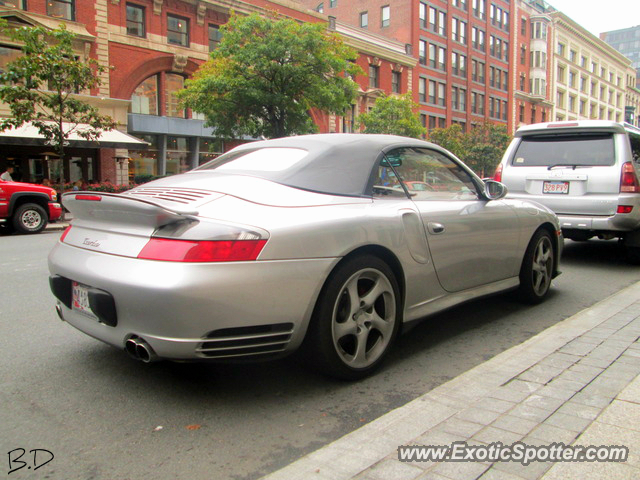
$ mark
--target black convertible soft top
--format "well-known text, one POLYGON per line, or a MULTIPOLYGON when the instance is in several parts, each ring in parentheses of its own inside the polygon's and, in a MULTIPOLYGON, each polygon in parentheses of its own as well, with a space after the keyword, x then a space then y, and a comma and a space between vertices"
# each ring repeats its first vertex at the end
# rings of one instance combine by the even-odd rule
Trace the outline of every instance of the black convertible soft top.
POLYGON ((383 153, 399 147, 426 147, 443 150, 439 147, 426 141, 392 135, 350 134, 320 134, 289 137, 244 144, 217 158, 197 168, 196 170, 214 170, 224 166, 220 173, 248 175, 254 176, 292 187, 316 192, 352 196, 370 196, 368 189, 372 172, 378 165, 383 153), (234 171, 233 161, 253 152, 266 149, 273 149, 275 162, 278 150, 283 148, 300 149, 307 153, 300 159, 287 168, 271 170, 267 169, 248 170, 244 168, 234 171))

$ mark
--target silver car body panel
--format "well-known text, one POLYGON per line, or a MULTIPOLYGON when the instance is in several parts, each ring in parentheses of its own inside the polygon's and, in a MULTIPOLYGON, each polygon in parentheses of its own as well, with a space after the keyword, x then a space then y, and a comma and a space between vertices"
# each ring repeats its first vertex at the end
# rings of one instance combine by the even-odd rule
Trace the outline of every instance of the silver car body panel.
MULTIPOLYGON (((258 337, 268 344, 271 333, 251 333, 253 327, 272 326, 287 330, 286 338, 276 350, 280 355, 294 350, 301 344, 320 293, 332 270, 345 257, 359 250, 382 252, 397 263, 403 291, 403 322, 410 322, 470 299, 517 287, 520 267, 529 239, 544 224, 552 231, 560 230, 554 213, 532 202, 516 200, 474 200, 418 202, 407 196, 374 197, 333 195, 306 191, 253 177, 225 176, 204 170, 162 179, 119 195, 99 194, 100 200, 86 198, 87 192, 66 194, 65 203, 75 217, 63 242, 58 242, 49 256, 50 273, 113 295, 117 311, 117 326, 107 326, 58 301, 64 319, 79 330, 121 349, 131 336, 143 338, 159 357, 178 360, 217 358, 210 352, 226 341, 241 342, 258 337), (255 261, 208 263, 171 262, 136 258, 150 239, 165 228, 170 237, 185 239, 222 239, 231 232, 249 232, 267 242, 255 261), (432 223, 440 224, 444 231, 429 231, 432 223)), ((558 236, 557 250, 562 250, 562 236, 558 236)))
MULTIPOLYGON (((533 201, 543 204, 557 214, 563 229, 569 229, 622 232, 640 228, 640 194, 631 194, 620 192, 622 165, 627 162, 632 162, 638 178, 638 169, 634 162, 629 139, 629 128, 617 123, 601 121, 579 121, 538 124, 526 126, 519 129, 501 161, 502 171, 502 181, 509 190, 508 197, 533 201), (523 140, 536 139, 551 135, 588 135, 597 133, 613 135, 613 147, 612 156, 609 160, 612 165, 584 165, 548 168, 551 163, 532 166, 517 165, 524 160, 518 158, 518 149, 523 140), (569 182, 567 194, 543 193, 545 183, 569 182), (633 206, 631 213, 617 214, 618 205, 633 206)), ((580 163, 580 158, 577 156, 567 163, 580 163)))

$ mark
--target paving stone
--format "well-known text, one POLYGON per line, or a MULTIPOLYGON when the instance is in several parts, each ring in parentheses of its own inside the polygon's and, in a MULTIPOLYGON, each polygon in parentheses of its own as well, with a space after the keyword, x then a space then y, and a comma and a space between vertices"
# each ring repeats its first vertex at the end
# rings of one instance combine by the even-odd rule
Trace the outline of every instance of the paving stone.
POLYGON ((528 436, 538 439, 547 443, 547 444, 551 444, 555 442, 562 442, 566 444, 569 444, 574 441, 578 434, 578 432, 573 431, 547 424, 541 424, 532 431, 528 436))
POLYGON ((480 408, 471 407, 457 414, 456 417, 465 420, 485 425, 489 425, 497 418, 501 415, 500 413, 480 408))
POLYGON ((525 466, 519 463, 511 462, 501 462, 494 464, 493 468, 497 470, 502 471, 520 476, 525 479, 532 480, 537 480, 554 465, 548 462, 533 462, 525 466))
POLYGON ((541 395, 537 394, 534 394, 523 400, 522 404, 525 405, 551 411, 555 411, 556 410, 565 403, 565 400, 560 399, 541 395))
POLYGON ((538 365, 548 365, 554 367, 565 369, 573 365, 579 361, 583 357, 581 356, 573 355, 560 352, 555 352, 544 359, 539 362, 538 365))
POLYGON ((560 349, 559 348, 559 352, 564 353, 581 356, 585 356, 591 353, 591 351, 595 349, 595 345, 591 343, 587 343, 578 339, 577 339, 570 342, 560 349))
POLYGON ((602 371, 596 373, 592 372, 582 372, 574 370, 569 370, 563 373, 562 378, 565 379, 578 382, 584 385, 588 384, 602 373, 602 371))
POLYGON ((585 382, 579 382, 571 380, 564 378, 564 375, 561 376, 554 379, 547 385, 549 386, 573 392, 574 393, 580 390, 585 386, 585 382))
POLYGON ((555 413, 543 423, 550 425, 569 430, 576 432, 580 432, 584 430, 592 421, 563 413, 555 413))
POLYGON ((500 442, 505 445, 510 445, 522 439, 523 435, 491 426, 489 426, 474 435, 472 439, 474 441, 479 441, 485 444, 500 442))
POLYGON ((506 385, 494 390, 489 394, 489 398, 495 398, 508 401, 515 402, 519 402, 523 400, 529 396, 531 392, 519 390, 518 386, 512 388, 510 383, 506 385))
POLYGON ((593 420, 598 417, 603 410, 602 408, 581 404, 573 401, 569 401, 562 406, 557 412, 572 415, 588 420, 593 420))
MULTIPOLYGON (((637 447, 640 443, 640 432, 637 430, 604 423, 598 419, 584 432, 576 439, 576 444, 585 446, 590 445, 610 445, 625 446, 629 448, 628 456, 626 464, 640 468, 640 452, 637 447)), ((639 474, 636 478, 640 478, 639 474)))
POLYGON ((536 365, 519 375, 518 379, 542 384, 546 384, 556 377, 563 373, 564 369, 556 367, 545 365, 536 365))
POLYGON ((471 438, 474 434, 482 429, 484 425, 479 424, 458 418, 452 417, 436 427, 436 430, 444 431, 444 432, 460 436, 464 438, 471 438))
POLYGON ((637 420, 640 419, 640 404, 618 400, 614 400, 612 404, 607 407, 602 413, 598 419, 598 422, 617 426, 622 428, 634 430, 640 432, 640 422, 637 420))
POLYGON ((610 366, 612 362, 610 360, 606 360, 599 358, 584 357, 578 364, 593 366, 597 367, 606 368, 610 366))
POLYGON ((519 476, 514 474, 498 470, 492 467, 483 474, 478 480, 523 480, 524 477, 519 476))
POLYGON ((489 467, 488 465, 476 462, 444 462, 437 465, 432 471, 435 473, 454 480, 475 480, 483 474, 489 467))
POLYGON ((503 386, 512 390, 520 392, 525 392, 529 394, 535 392, 543 386, 541 384, 533 382, 520 380, 516 378, 510 381, 503 386))
POLYGON ((397 460, 384 460, 367 470, 367 478, 378 480, 413 480, 420 476, 424 471, 418 467, 409 463, 401 462, 397 460))
POLYGON ((540 423, 553 414, 554 410, 544 409, 525 404, 520 404, 509 412, 509 414, 518 417, 534 421, 540 423))
POLYGON ((575 396, 571 398, 571 401, 585 405, 596 407, 603 408, 609 405, 612 401, 614 397, 608 396, 604 396, 582 391, 583 392, 578 392, 575 396))
POLYGON ((494 427, 523 435, 523 436, 527 434, 537 426, 538 422, 518 417, 505 414, 495 420, 491 425, 494 427))
POLYGON ((577 393, 572 390, 561 388, 551 385, 547 385, 542 388, 535 393, 544 396, 548 396, 554 398, 560 399, 566 401, 575 395, 577 393))
POLYGON ((600 480, 637 480, 640 476, 640 469, 621 463, 575 463, 557 463, 544 475, 543 480, 560 480, 577 479, 600 480))
POLYGON ((619 400, 627 401, 636 403, 640 403, 640 377, 637 377, 634 381, 629 384, 618 396, 619 400))
POLYGON ((512 408, 518 403, 510 401, 487 397, 474 404, 473 408, 481 408, 492 411, 500 413, 504 413, 512 408))

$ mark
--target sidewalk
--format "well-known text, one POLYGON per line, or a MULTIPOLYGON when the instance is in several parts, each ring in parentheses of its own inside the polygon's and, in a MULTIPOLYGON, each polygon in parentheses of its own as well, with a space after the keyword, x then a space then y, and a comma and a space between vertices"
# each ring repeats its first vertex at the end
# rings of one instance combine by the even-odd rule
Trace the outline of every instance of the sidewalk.
POLYGON ((640 286, 639 282, 548 329, 527 341, 504 352, 426 394, 267 476, 262 480, 316 479, 395 480, 455 480, 582 479, 640 479, 640 286), (565 463, 533 462, 527 466, 513 462, 399 462, 397 448, 401 445, 450 445, 456 441, 464 441, 471 445, 490 444, 494 442, 510 445, 519 441, 532 446, 560 443, 586 446, 623 445, 629 447, 629 457, 626 463, 565 463))

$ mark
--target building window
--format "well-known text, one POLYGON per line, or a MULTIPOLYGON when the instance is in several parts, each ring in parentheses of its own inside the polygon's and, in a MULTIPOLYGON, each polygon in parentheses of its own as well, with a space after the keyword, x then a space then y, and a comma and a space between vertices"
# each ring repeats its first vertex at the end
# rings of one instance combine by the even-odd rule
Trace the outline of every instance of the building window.
POLYGON ((466 34, 467 24, 463 21, 456 18, 452 18, 451 34, 451 38, 455 41, 466 45, 467 41, 466 38, 466 34))
POLYGON ((315 10, 319 13, 324 13, 324 4, 323 2, 318 4, 315 10))
POLYGON ((446 88, 445 84, 439 82, 438 87, 438 99, 437 104, 445 108, 446 104, 446 88))
POLYGON ((397 71, 392 71, 392 93, 401 93, 401 72, 397 71))
POLYGON ((17 59, 22 56, 23 56, 23 52, 20 48, 4 46, 0 45, 0 72, 3 72, 7 64, 17 59))
POLYGON ((208 28, 209 46, 209 51, 215 50, 218 46, 222 38, 222 34, 218 25, 209 24, 208 28))
POLYGON ((381 9, 381 27, 388 27, 390 24, 390 6, 383 6, 381 9))
POLYGON ((158 115, 158 82, 157 75, 154 75, 143 81, 134 91, 131 98, 131 112, 137 114, 158 115))
POLYGON ((173 117, 186 118, 185 111, 180 105, 180 102, 176 95, 176 93, 184 88, 184 78, 182 75, 171 73, 167 73, 165 76, 165 86, 166 116, 173 117))
POLYGON ((47 0, 47 15, 52 17, 61 18, 74 21, 75 19, 75 9, 74 0, 47 0))
POLYGON ((368 11, 366 11, 360 13, 360 27, 363 28, 368 28, 368 11))
POLYGON ((375 65, 370 65, 369 68, 369 87, 372 88, 379 88, 379 77, 380 67, 375 65))
POLYGON ((421 77, 420 79, 419 77, 419 101, 423 103, 426 103, 427 99, 426 94, 427 79, 421 77))
POLYGON ((12 7, 21 9, 25 9, 25 0, 0 0, 0 6, 12 7))
POLYGON ((428 102, 432 104, 436 104, 437 99, 436 94, 437 86, 437 82, 433 81, 434 80, 429 80, 429 83, 428 102))
POLYGON ((189 23, 188 19, 171 15, 167 15, 168 24, 167 29, 167 39, 170 44, 188 47, 189 45, 189 23))
POLYGON ((441 11, 439 12, 438 13, 438 34, 442 36, 446 36, 446 13, 445 13, 441 11))
POLYGON ((576 51, 572 50, 570 50, 569 60, 574 63, 576 63, 576 59, 577 55, 576 51))
POLYGON ((525 106, 521 104, 519 107, 519 120, 522 124, 524 122, 525 112, 525 106))
POLYGON ((427 27, 427 6, 426 4, 421 2, 419 5, 419 17, 420 27, 424 29, 428 28, 427 27))
POLYGON ((144 7, 132 4, 126 4, 126 21, 127 35, 141 37, 145 37, 145 11, 144 7))
POLYGON ((338 2, 337 0, 330 0, 329 7, 332 8, 336 7, 338 2))
POLYGON ((558 43, 557 48, 557 53, 559 56, 564 57, 565 53, 565 45, 562 43, 558 43))
POLYGON ((527 21, 525 18, 521 18, 521 35, 526 36, 527 21))
POLYGON ((419 40, 419 63, 422 65, 427 65, 427 42, 423 40, 419 40))

